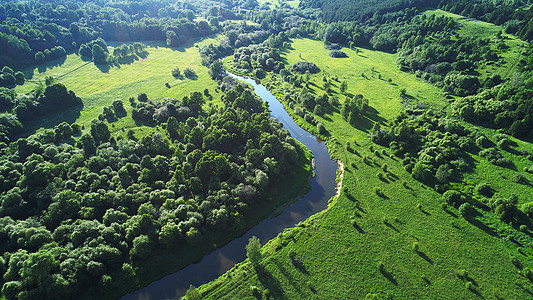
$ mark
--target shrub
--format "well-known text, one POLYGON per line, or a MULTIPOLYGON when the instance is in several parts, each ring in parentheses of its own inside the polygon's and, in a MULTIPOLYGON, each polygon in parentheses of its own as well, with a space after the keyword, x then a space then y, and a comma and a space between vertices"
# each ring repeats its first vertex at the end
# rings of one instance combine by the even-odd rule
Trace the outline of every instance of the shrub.
POLYGON ((522 184, 525 185, 529 184, 529 180, 527 178, 524 173, 516 173, 513 179, 516 183, 522 184))
POLYGON ((329 52, 329 56, 333 58, 344 58, 348 57, 348 56, 345 52, 338 50, 333 50, 329 52))
POLYGON ((533 217, 533 202, 526 202, 528 203, 524 203, 521 208, 522 211, 531 218, 533 217))
POLYGON ((304 74, 308 71, 313 74, 315 74, 319 72, 320 70, 316 64, 309 62, 305 62, 301 61, 292 65, 291 68, 292 71, 300 74, 304 74))
POLYGON ((444 200, 449 204, 455 206, 459 205, 463 203, 463 201, 461 193, 455 190, 447 190, 443 195, 444 200))
POLYGON ((261 295, 261 291, 260 290, 257 286, 253 285, 254 286, 250 286, 250 290, 253 295, 257 296, 261 295))
POLYGON ((415 252, 418 252, 419 250, 419 243, 417 242, 413 242, 412 246, 412 250, 415 252))
POLYGON ((519 229, 520 229, 521 232, 526 232, 528 231, 528 227, 525 225, 520 225, 519 229))
POLYGON ((328 132, 327 131, 323 124, 322 123, 318 123, 317 126, 317 130, 319 134, 324 135, 328 132))
POLYGON ((468 271, 464 269, 461 269, 457 271, 456 274, 460 279, 467 279, 468 277, 468 271))
POLYGON ((473 215, 475 209, 468 203, 462 203, 458 209, 459 213, 466 219, 471 218, 473 215))
POLYGON ((186 68, 185 68, 183 72, 185 77, 189 78, 190 79, 194 79, 196 76, 196 74, 194 70, 188 67, 186 68))
POLYGON ((492 197, 493 193, 493 191, 489 184, 485 183, 481 183, 476 186, 476 192, 480 194, 481 195, 488 197, 492 197))
POLYGON ((172 75, 177 78, 178 77, 180 77, 181 73, 180 69, 177 67, 175 68, 171 71, 171 73, 172 75))

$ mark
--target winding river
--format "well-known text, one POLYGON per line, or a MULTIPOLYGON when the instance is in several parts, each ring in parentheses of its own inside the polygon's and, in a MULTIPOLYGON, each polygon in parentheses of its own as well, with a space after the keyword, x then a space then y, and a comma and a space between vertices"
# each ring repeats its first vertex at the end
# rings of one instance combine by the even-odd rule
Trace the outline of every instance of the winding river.
POLYGON ((272 117, 283 123, 284 128, 288 129, 291 135, 313 152, 315 163, 315 176, 311 181, 312 189, 303 197, 286 208, 278 215, 264 220, 249 230, 243 235, 207 255, 198 263, 192 264, 172 274, 168 275, 133 293, 123 296, 120 300, 152 300, 175 299, 183 295, 191 284, 197 287, 217 278, 238 263, 246 259, 245 247, 250 237, 257 236, 263 244, 276 236, 284 229, 290 227, 327 208, 328 200, 335 195, 337 165, 330 157, 325 143, 301 128, 296 124, 278 100, 262 85, 257 83, 253 80, 229 73, 231 77, 249 83, 262 100, 268 102, 272 117))

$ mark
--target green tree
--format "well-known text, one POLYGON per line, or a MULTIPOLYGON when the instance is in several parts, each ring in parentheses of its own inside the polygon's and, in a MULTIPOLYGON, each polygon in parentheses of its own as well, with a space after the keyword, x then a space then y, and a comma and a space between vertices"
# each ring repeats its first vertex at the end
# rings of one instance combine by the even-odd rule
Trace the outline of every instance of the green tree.
POLYGON ((92 54, 93 60, 95 64, 106 64, 107 62, 107 55, 103 48, 98 44, 95 43, 92 47, 92 54))
POLYGON ((261 248, 260 240, 256 236, 252 236, 249 240, 249 242, 246 246, 247 253, 247 257, 251 260, 252 265, 257 266, 261 260, 261 254, 260 250, 261 248))
POLYGON ((217 60, 215 60, 211 65, 209 69, 209 72, 213 80, 221 80, 226 74, 226 72, 221 61, 217 60))

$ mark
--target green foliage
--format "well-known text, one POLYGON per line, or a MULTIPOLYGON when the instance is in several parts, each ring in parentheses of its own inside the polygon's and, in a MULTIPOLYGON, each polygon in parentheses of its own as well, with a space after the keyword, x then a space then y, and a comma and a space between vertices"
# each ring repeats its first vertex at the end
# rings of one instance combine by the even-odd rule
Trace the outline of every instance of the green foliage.
POLYGON ((249 240, 248 244, 246 245, 247 257, 249 258, 251 263, 255 266, 259 265, 259 264, 261 260, 261 253, 260 248, 261 250, 261 245, 259 240, 256 236, 252 236, 249 240))

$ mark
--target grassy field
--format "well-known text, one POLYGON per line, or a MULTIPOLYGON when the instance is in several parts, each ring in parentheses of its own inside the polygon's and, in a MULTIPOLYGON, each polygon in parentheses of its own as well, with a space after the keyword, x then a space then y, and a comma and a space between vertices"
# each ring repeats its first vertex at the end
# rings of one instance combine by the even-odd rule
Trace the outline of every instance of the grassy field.
MULTIPOLYGON (((533 294, 533 284, 521 274, 511 261, 512 256, 528 267, 533 266, 532 253, 530 246, 521 248, 514 242, 498 235, 499 231, 512 230, 508 228, 490 228, 481 222, 467 221, 453 208, 441 209, 442 196, 430 188, 413 179, 398 159, 387 155, 376 156, 370 147, 381 152, 386 149, 371 143, 364 128, 353 128, 336 112, 323 118, 317 117, 331 134, 328 143, 332 156, 342 160, 345 167, 342 191, 338 199, 333 199, 328 210, 314 216, 298 227, 286 230, 262 248, 263 259, 257 268, 247 260, 216 280, 198 289, 208 299, 253 299, 258 297, 280 299, 362 299, 372 293, 383 299, 529 299, 533 294), (347 142, 356 145, 353 154, 344 150, 347 142), (382 173, 387 180, 378 180, 377 173, 382 173), (380 188, 384 196, 377 196, 375 188, 380 188), (380 166, 386 163, 389 171, 385 173, 380 166)), ((300 39, 293 42, 293 49, 283 54, 289 64, 302 59, 314 62, 331 76, 348 79, 349 93, 361 93, 370 99, 370 105, 378 110, 380 118, 371 121, 389 122, 402 108, 398 90, 403 87, 418 101, 426 101, 438 107, 443 101, 437 89, 399 71, 394 63, 394 55, 365 50, 358 55, 346 49, 349 59, 331 59, 318 41, 300 39), (387 82, 388 78, 392 78, 394 86, 387 82), (361 78, 362 71, 369 79, 361 78), (372 67, 377 73, 371 76, 372 67), (383 75, 380 81, 377 74, 383 75)), ((499 181, 497 177, 478 178, 481 173, 496 177, 500 168, 490 165, 484 158, 476 157, 479 169, 465 178, 473 185, 483 181, 499 181)), ((484 213, 479 218, 482 222, 499 224, 492 213, 484 213)), ((510 183, 509 189, 517 189, 516 183, 495 182, 495 189, 510 183)), ((315 85, 321 85, 321 73, 311 78, 315 85)), ((280 89, 272 88, 278 96, 284 95, 280 89)), ((324 92, 314 85, 316 94, 324 92)), ((262 83, 269 84, 268 77, 262 83)), ((530 147, 528 143, 518 147, 530 147)))
POLYGON ((337 76, 339 81, 332 81, 332 89, 339 95, 340 82, 346 80, 348 84, 347 93, 352 94, 361 94, 369 99, 369 104, 379 112, 381 117, 388 119, 398 114, 402 107, 400 95, 400 89, 405 88, 408 95, 412 96, 414 101, 422 103, 426 102, 436 105, 442 105, 444 99, 437 88, 416 79, 414 75, 401 72, 396 66, 397 54, 392 54, 359 48, 359 53, 347 48, 341 49, 347 54, 349 58, 333 58, 328 55, 329 50, 325 49, 322 42, 309 39, 295 39, 292 44, 293 50, 283 52, 286 63, 290 65, 299 61, 307 61, 316 63, 322 71, 317 74, 311 76, 311 91, 319 94, 324 93, 322 77, 324 74, 330 78, 337 76))
POLYGON ((500 26, 493 24, 455 14, 440 10, 430 10, 423 13, 427 15, 445 16, 453 18, 459 25, 458 33, 463 36, 470 37, 475 37, 489 39, 492 44, 492 48, 496 49, 497 45, 500 41, 497 37, 498 32, 502 32, 502 37, 501 41, 509 48, 500 50, 501 62, 495 64, 479 66, 476 70, 482 75, 490 76, 495 73, 499 74, 504 78, 510 78, 517 70, 515 68, 520 59, 521 53, 525 46, 525 42, 512 35, 505 33, 505 30, 500 26))
POLYGON ((70 54, 65 59, 51 62, 47 65, 41 66, 26 70, 26 74, 33 74, 25 84, 16 88, 18 93, 28 93, 37 87, 40 81, 44 82, 45 76, 53 76, 57 82, 63 83, 67 88, 72 90, 83 99, 84 108, 80 113, 66 112, 41 120, 36 120, 34 124, 30 124, 30 130, 34 130, 39 127, 50 127, 64 120, 73 121, 87 128, 91 121, 101 114, 104 106, 109 106, 113 100, 119 99, 123 100, 128 116, 109 126, 111 131, 134 129, 142 134, 152 131, 148 128, 138 128, 131 116, 131 108, 128 97, 135 97, 142 92, 146 93, 151 100, 159 100, 168 97, 180 99, 194 91, 202 91, 207 88, 213 96, 213 103, 220 103, 220 95, 214 91, 217 86, 215 81, 211 80, 206 67, 201 66, 201 58, 196 45, 200 46, 206 43, 216 41, 216 37, 183 47, 175 48, 153 45, 147 48, 149 55, 144 59, 140 59, 131 64, 108 68, 95 65, 91 62, 84 61, 76 54, 70 54), (198 77, 193 80, 184 78, 176 79, 171 74, 171 70, 178 66, 182 71, 188 67, 193 69, 198 77), (170 88, 165 87, 165 83, 169 83, 170 88))
POLYGON ((300 2, 300 0, 259 0, 258 3, 261 4, 265 4, 269 5, 270 8, 273 8, 281 6, 283 4, 285 4, 291 7, 296 8, 297 8, 300 2))

